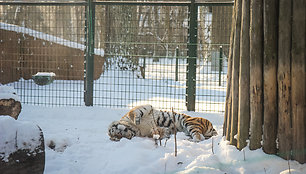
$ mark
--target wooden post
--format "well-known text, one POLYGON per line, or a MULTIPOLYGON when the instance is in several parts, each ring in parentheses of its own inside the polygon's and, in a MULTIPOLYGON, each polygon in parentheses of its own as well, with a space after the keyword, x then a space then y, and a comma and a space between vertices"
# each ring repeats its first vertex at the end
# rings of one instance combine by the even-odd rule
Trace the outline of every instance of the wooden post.
POLYGON ((305 73, 306 69, 305 64, 306 64, 305 59, 305 10, 306 12, 305 5, 305 0, 293 0, 293 6, 292 29, 292 67, 291 71, 292 89, 292 107, 293 129, 293 158, 301 163, 306 163, 306 136, 305 138, 306 130, 306 120, 305 116, 306 100, 305 90, 306 84, 305 85, 306 77, 305 73))
POLYGON ((290 159, 291 146, 292 142, 291 117, 291 100, 290 96, 291 82, 290 74, 291 70, 290 66, 291 62, 291 19, 292 9, 291 11, 292 4, 291 6, 292 0, 279 0, 279 25, 279 29, 278 33, 279 37, 278 44, 278 100, 278 128, 279 154, 282 158, 286 159, 290 159))
POLYGON ((250 125, 251 132, 250 139, 250 143, 249 147, 252 151, 261 147, 262 133, 262 128, 263 104, 262 106, 263 100, 262 101, 263 89, 262 85, 263 77, 263 64, 262 66, 263 60, 263 28, 263 0, 251 0, 250 9, 250 118, 251 116, 250 125))
POLYGON ((240 59, 239 82, 239 95, 238 118, 238 125, 237 148, 240 150, 244 148, 247 144, 246 140, 249 138, 250 113, 250 96, 249 92, 250 86, 250 44, 249 38, 250 16, 250 0, 242 0, 242 21, 241 25, 240 48, 240 59))
POLYGON ((237 0, 236 5, 236 19, 235 34, 233 50, 233 58, 232 81, 231 85, 232 99, 231 124, 230 143, 232 145, 236 145, 236 141, 235 136, 237 134, 237 130, 238 110, 238 103, 239 97, 238 99, 239 91, 239 66, 240 46, 240 40, 241 20, 241 0, 237 0))
POLYGON ((231 126, 232 114, 231 112, 232 108, 232 92, 230 92, 229 96, 228 109, 227 107, 228 115, 227 113, 228 117, 226 121, 227 126, 226 128, 226 132, 225 137, 226 135, 226 140, 230 141, 231 126))
POLYGON ((226 140, 230 140, 229 134, 231 129, 230 127, 231 125, 231 99, 231 84, 232 78, 231 74, 232 70, 232 62, 233 52, 233 48, 235 25, 235 21, 236 7, 236 0, 235 2, 232 14, 232 26, 230 38, 230 45, 228 63, 227 82, 226 100, 225 109, 225 114, 223 130, 223 134, 226 138, 226 140))
POLYGON ((278 5, 277 0, 264 0, 264 59, 263 63, 264 67, 264 118, 263 149, 265 153, 272 154, 276 153, 277 117, 277 77, 276 79, 277 71, 277 45, 278 27, 277 23, 278 19, 278 5))

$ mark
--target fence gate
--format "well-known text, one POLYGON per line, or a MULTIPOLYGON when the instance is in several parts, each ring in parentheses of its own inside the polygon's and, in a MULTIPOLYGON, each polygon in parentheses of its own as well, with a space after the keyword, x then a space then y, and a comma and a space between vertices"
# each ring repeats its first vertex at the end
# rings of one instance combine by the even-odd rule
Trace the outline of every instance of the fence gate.
POLYGON ((1 77, 0 83, 14 86, 20 96, 23 103, 50 105, 64 105, 118 107, 129 107, 149 103, 160 109, 189 110, 212 112, 223 112, 224 109, 228 51, 232 8, 233 2, 181 1, 146 2, 132 1, 94 1, 90 0, 77 2, 43 2, 39 3, 29 2, 0 2, 0 47, 1 51, 0 58, 1 77), (36 85, 31 77, 38 72, 54 72, 56 77, 54 82, 45 86, 36 85))

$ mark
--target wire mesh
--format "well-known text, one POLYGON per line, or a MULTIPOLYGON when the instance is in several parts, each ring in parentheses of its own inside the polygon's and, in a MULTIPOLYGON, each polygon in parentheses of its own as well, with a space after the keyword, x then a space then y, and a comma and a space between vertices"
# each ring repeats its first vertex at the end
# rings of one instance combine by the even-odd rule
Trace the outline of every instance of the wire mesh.
POLYGON ((1 45, 0 43, 1 53, 0 57, 1 63, 1 83, 12 85, 17 91, 23 103, 31 104, 50 105, 81 105, 83 102, 84 55, 84 23, 85 19, 83 6, 58 6, 60 5, 49 6, 36 4, 30 5, 0 5, 1 45), (52 84, 45 86, 38 85, 33 81, 32 76, 39 72, 52 72, 56 74, 55 80, 52 84))
POLYGON ((227 61, 229 49, 229 42, 230 38, 232 6, 200 6, 198 9, 199 14, 198 21, 198 58, 197 62, 196 99, 196 110, 210 112, 223 112, 225 107, 224 102, 225 104, 227 69, 227 61))
MULTIPOLYGON (((96 44, 101 44, 96 46, 105 48, 106 70, 99 80, 95 81, 94 92, 94 105, 99 105, 109 107, 131 107, 143 104, 151 104, 160 109, 165 109, 186 110, 186 83, 187 59, 195 59, 187 56, 188 32, 189 29, 188 6, 161 6, 143 6, 117 5, 112 6, 102 5, 97 5, 96 9, 96 28, 100 33, 96 34, 96 44)), ((210 6, 198 6, 198 46, 196 90, 196 111, 223 112, 224 108, 225 95, 227 55, 230 29, 232 6, 225 7, 221 6, 212 7, 210 6), (222 58, 220 59, 220 45, 222 48, 222 58), (219 68, 220 60, 222 61, 221 69, 219 68)))
POLYGON ((102 33, 96 36, 104 39, 101 44, 105 46, 106 71, 95 84, 94 104, 99 105, 113 107, 118 107, 135 106, 141 104, 149 103, 157 107, 166 108, 174 107, 176 109, 185 107, 185 93, 186 51, 188 27, 188 21, 184 20, 188 18, 188 12, 187 7, 149 6, 133 6, 119 5, 115 6, 97 5, 96 21, 103 21, 103 23, 96 22, 96 28, 104 28, 102 33), (175 82, 175 63, 178 58, 178 69, 177 73, 180 78, 175 82), (176 55, 176 48, 179 47, 179 55, 176 55))
MULTIPOLYGON (((197 57, 188 57, 187 51, 189 26, 189 19, 188 6, 184 4, 167 4, 163 3, 150 5, 142 4, 123 4, 109 5, 102 1, 95 1, 95 18, 94 23, 95 27, 94 90, 94 105, 106 107, 131 107, 141 104, 151 104, 157 108, 162 109, 186 110, 186 88, 188 59, 196 59, 196 111, 215 112, 223 112, 224 110, 228 49, 232 7, 220 4, 216 6, 200 5, 198 11, 197 57)), ((21 97, 22 103, 45 105, 69 105, 80 106, 84 105, 84 62, 86 38, 86 21, 85 10, 86 4, 69 3, 61 4, 34 4, 4 5, 0 3, 1 41, 0 48, 1 83, 13 86, 21 97), (31 76, 38 72, 54 72, 56 76, 55 80, 51 85, 43 86, 36 85, 31 76)))

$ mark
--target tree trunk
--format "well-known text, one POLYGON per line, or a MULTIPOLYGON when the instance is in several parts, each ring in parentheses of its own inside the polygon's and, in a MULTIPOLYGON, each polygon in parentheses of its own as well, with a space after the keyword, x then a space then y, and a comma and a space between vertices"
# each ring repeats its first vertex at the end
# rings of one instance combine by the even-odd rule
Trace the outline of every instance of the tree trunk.
POLYGON ((240 40, 241 20, 241 0, 237 0, 236 5, 236 19, 235 34, 233 52, 233 58, 232 81, 231 85, 232 97, 232 110, 231 117, 232 115, 231 121, 230 145, 236 145, 236 141, 235 136, 237 134, 237 130, 238 110, 238 103, 239 97, 238 99, 239 91, 239 68, 240 44, 240 40))
POLYGON ((173 17, 171 16, 171 12, 169 11, 171 11, 170 7, 165 7, 165 12, 166 16, 165 21, 165 26, 166 30, 163 34, 163 37, 167 38, 164 40, 165 44, 166 52, 165 56, 168 57, 172 55, 174 55, 175 49, 173 49, 173 51, 171 55, 169 55, 170 53, 170 49, 171 51, 172 44, 169 43, 174 43, 173 40, 173 34, 171 24, 172 26, 172 22, 171 22, 173 17))
POLYGON ((262 97, 263 91, 262 80, 263 82, 263 69, 262 65, 263 61, 263 44, 262 46, 263 40, 263 4, 262 0, 251 0, 250 21, 250 118, 251 116, 250 126, 251 132, 249 149, 253 150, 257 149, 261 147, 262 133, 262 127, 263 107, 262 103, 263 103, 262 97))
POLYGON ((291 16, 292 12, 291 7, 292 0, 279 0, 279 22, 279 26, 278 55, 278 131, 279 151, 279 155, 283 158, 288 160, 290 157, 292 138, 291 131, 292 133, 291 126, 291 104, 290 97, 291 81, 290 77, 291 51, 291 16))
POLYGON ((248 0, 243 0, 242 3, 242 21, 241 26, 240 49, 240 60, 239 83, 239 96, 238 119, 238 135, 237 148, 241 150, 242 149, 247 145, 246 139, 247 140, 249 136, 250 114, 250 96, 249 92, 250 86, 250 56, 249 58, 250 52, 249 30, 250 24, 250 1, 248 0))
POLYGON ((305 7, 305 0, 293 0, 293 7, 292 30, 292 72, 291 76, 292 80, 292 107, 293 129, 293 158, 301 163, 306 163, 306 139, 305 135, 306 131, 305 132, 306 125, 305 110, 306 106, 305 85, 306 87, 305 81, 306 77, 305 73, 306 69, 305 64, 305 7))
POLYGON ((204 61, 207 57, 207 52, 209 44, 207 44, 207 29, 205 27, 205 21, 206 23, 205 19, 207 11, 207 7, 203 6, 199 6, 201 7, 198 7, 199 11, 199 19, 198 24, 199 22, 200 27, 198 31, 199 31, 199 35, 198 42, 199 42, 198 46, 198 50, 199 58, 203 58, 204 61))
POLYGON ((276 142, 277 120, 277 77, 276 79, 277 71, 277 36, 278 31, 277 26, 278 16, 277 12, 278 6, 277 0, 264 0, 264 62, 264 121, 264 128, 263 145, 263 149, 266 153, 271 154, 276 154, 276 142))

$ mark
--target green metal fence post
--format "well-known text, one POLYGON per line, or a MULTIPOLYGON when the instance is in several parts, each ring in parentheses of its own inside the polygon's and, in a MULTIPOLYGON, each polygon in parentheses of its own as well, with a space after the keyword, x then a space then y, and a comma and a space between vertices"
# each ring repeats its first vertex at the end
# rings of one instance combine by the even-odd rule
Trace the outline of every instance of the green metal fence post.
POLYGON ((85 31, 87 40, 86 45, 85 73, 85 79, 84 77, 85 82, 84 97, 86 107, 87 106, 93 106, 93 83, 94 63, 94 32, 95 6, 92 0, 88 0, 88 3, 86 7, 86 25, 87 27, 85 31))
POLYGON ((189 11, 189 31, 188 47, 188 51, 187 56, 188 54, 187 65, 187 79, 186 86, 187 84, 186 95, 186 102, 187 110, 190 111, 194 111, 195 109, 195 103, 196 83, 196 76, 197 46, 197 30, 198 22, 197 24, 198 11, 198 7, 195 3, 195 0, 191 0, 191 3, 188 9, 189 11))
POLYGON ((146 67, 146 57, 144 57, 143 62, 143 68, 141 72, 142 72, 143 79, 145 79, 145 73, 146 69, 145 71, 146 67))
POLYGON ((221 59, 223 59, 222 46, 220 46, 220 51, 219 49, 220 54, 219 61, 219 86, 221 86, 221 75, 223 63, 223 60, 221 59))

